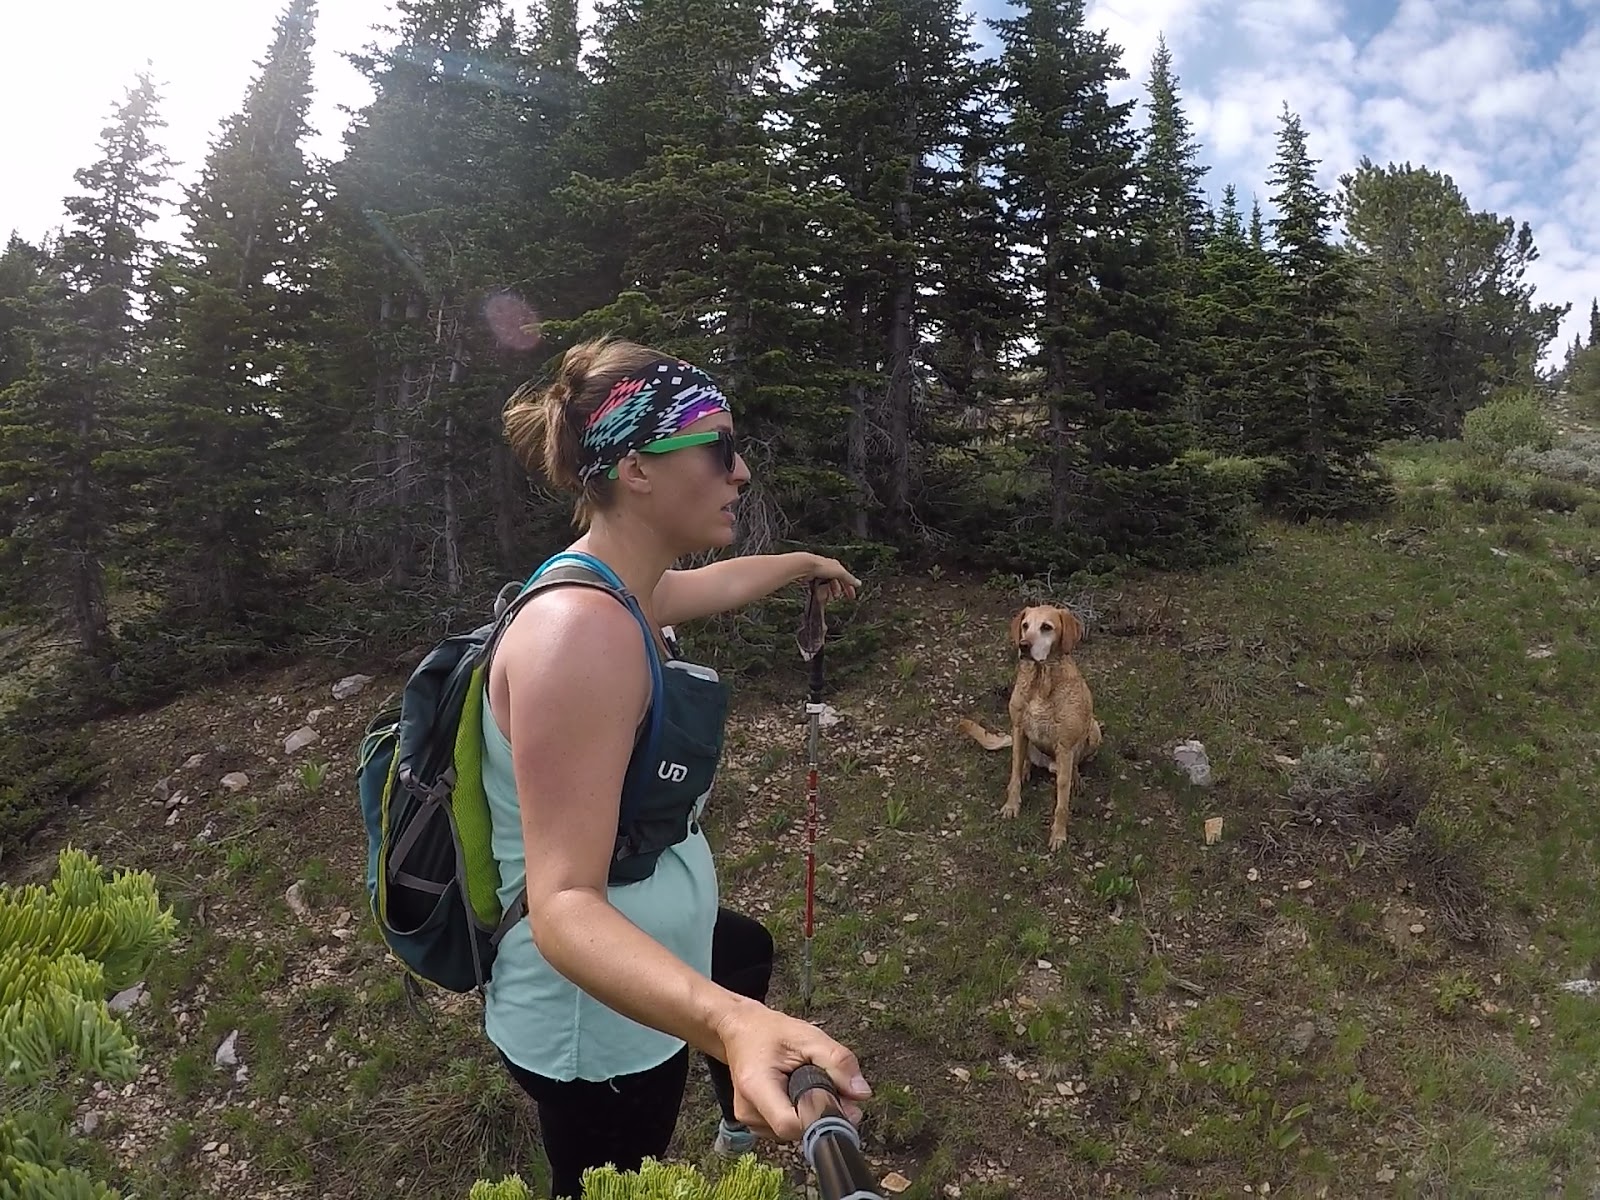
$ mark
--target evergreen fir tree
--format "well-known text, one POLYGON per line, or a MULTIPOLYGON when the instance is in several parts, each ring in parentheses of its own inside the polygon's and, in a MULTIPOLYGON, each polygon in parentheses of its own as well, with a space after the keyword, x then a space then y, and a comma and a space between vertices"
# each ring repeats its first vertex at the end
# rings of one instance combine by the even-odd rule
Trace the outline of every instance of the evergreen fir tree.
POLYGON ((0 506, 14 515, 0 555, 8 592, 17 587, 57 603, 70 618, 80 646, 90 657, 102 657, 111 647, 104 568, 125 515, 126 499, 110 472, 126 441, 125 416, 140 382, 138 357, 142 332, 134 301, 144 285, 153 248, 143 231, 156 213, 168 163, 154 136, 162 126, 155 84, 142 73, 100 135, 101 157, 73 176, 83 191, 65 200, 70 222, 37 293, 39 309, 30 319, 34 351, 25 371, 0 396, 0 506))
POLYGON ((851 324, 856 376, 852 389, 849 452, 852 480, 865 502, 856 511, 856 532, 866 534, 868 508, 882 510, 893 533, 907 534, 921 466, 913 449, 921 434, 913 416, 927 406, 913 402, 928 386, 923 345, 931 333, 936 251, 946 249, 958 204, 980 223, 988 215, 971 186, 971 171, 984 155, 978 99, 986 72, 974 61, 976 47, 958 0, 844 0, 816 16, 816 28, 806 44, 805 68, 809 81, 795 102, 803 162, 812 178, 842 180, 852 205, 856 245, 838 282, 839 301, 851 324), (867 380, 875 375, 883 382, 869 391, 867 380), (869 457, 869 444, 883 451, 869 457))
POLYGON ((1276 376, 1256 446, 1286 460, 1293 471, 1276 501, 1294 515, 1328 515, 1367 506, 1380 496, 1370 457, 1381 436, 1378 408, 1358 373, 1359 347, 1347 332, 1343 310, 1350 291, 1350 268, 1331 239, 1332 201, 1318 186, 1300 118, 1284 107, 1278 141, 1278 154, 1271 177, 1275 210, 1273 259, 1280 274, 1279 304, 1283 315, 1267 332, 1264 347, 1276 376))
POLYGON ((1107 86, 1124 75, 1116 48, 1086 26, 1082 0, 1024 0, 1016 17, 991 22, 1001 43, 1002 97, 1008 120, 1000 155, 1002 192, 1026 267, 1023 281, 1036 315, 1028 332, 1039 348, 1031 364, 1039 373, 1047 425, 1044 447, 1049 478, 1047 528, 1023 535, 1022 549, 1034 559, 1098 567, 1123 556, 1151 562, 1196 561, 1221 548, 1222 532, 1209 483, 1180 459, 1189 441, 1178 404, 1182 383, 1168 344, 1183 297, 1172 286, 1169 255, 1147 234, 1154 212, 1141 186, 1138 139, 1130 124, 1131 102, 1111 103, 1107 86))
POLYGON ((176 602, 224 622, 249 623, 253 615, 282 603, 272 563, 288 548, 283 539, 304 528, 303 508, 314 502, 305 456, 321 427, 313 417, 317 387, 305 355, 311 266, 308 239, 314 201, 311 173, 302 150, 311 95, 311 51, 316 12, 314 0, 291 0, 277 21, 273 42, 237 113, 225 120, 182 210, 190 225, 185 246, 162 273, 171 326, 147 463, 160 485, 152 501, 151 537, 177 535, 160 561, 160 577, 176 602))
POLYGON ((1500 388, 1532 386, 1545 347, 1555 338, 1564 307, 1536 304, 1525 272, 1538 255, 1529 229, 1489 212, 1475 212, 1448 175, 1408 165, 1379 168, 1364 158, 1356 171, 1341 177, 1340 207, 1355 260, 1352 308, 1363 349, 1363 369, 1385 400, 1385 427, 1393 435, 1457 436, 1466 413, 1500 388))
MULTIPOLYGON (((346 134, 347 154, 331 171, 338 233, 333 268, 343 280, 338 319, 329 336, 347 347, 334 391, 348 415, 358 467, 351 490, 338 497, 350 565, 382 570, 394 584, 441 584, 451 595, 465 589, 471 572, 511 553, 510 520, 494 517, 512 490, 497 419, 531 342, 515 321, 490 321, 491 300, 508 293, 543 314, 537 268, 548 260, 528 192, 549 185, 549 174, 527 169, 556 138, 569 95, 542 72, 531 47, 490 0, 398 0, 394 47, 357 59, 375 93, 346 134)), ((558 33, 547 48, 558 58, 569 53, 558 33)), ((551 4, 547 11, 570 14, 570 6, 551 4)))
POLYGON ((1589 327, 1589 346, 1600 345, 1600 298, 1592 299, 1589 327))
POLYGON ((1222 207, 1210 237, 1205 242, 1199 265, 1194 327, 1199 384, 1194 393, 1194 415, 1203 445, 1221 454, 1244 456, 1271 453, 1271 447, 1258 443, 1259 434, 1271 427, 1270 416, 1261 409, 1261 400, 1272 388, 1272 372, 1263 355, 1263 342, 1275 320, 1274 301, 1278 293, 1277 271, 1265 253, 1253 244, 1243 224, 1235 188, 1230 184, 1224 188, 1222 207))
POLYGON ((1143 158, 1143 175, 1156 211, 1155 227, 1181 259, 1194 256, 1202 246, 1206 207, 1199 186, 1208 169, 1199 163, 1199 147, 1193 135, 1191 123, 1180 105, 1178 80, 1172 69, 1172 56, 1163 35, 1154 53, 1148 84, 1150 114, 1143 158))
POLYGON ((839 525, 852 497, 832 404, 842 390, 837 363, 826 353, 830 318, 823 302, 833 256, 824 234, 842 219, 837 188, 797 186, 798 165, 781 144, 777 127, 782 99, 775 32, 766 0, 690 0, 670 8, 644 0, 615 0, 598 8, 592 87, 574 139, 592 167, 577 179, 567 198, 601 229, 615 232, 618 299, 551 333, 558 340, 601 331, 625 334, 698 362, 720 377, 750 438, 754 484, 741 504, 740 548, 754 550, 785 534, 793 520, 810 529, 839 525))

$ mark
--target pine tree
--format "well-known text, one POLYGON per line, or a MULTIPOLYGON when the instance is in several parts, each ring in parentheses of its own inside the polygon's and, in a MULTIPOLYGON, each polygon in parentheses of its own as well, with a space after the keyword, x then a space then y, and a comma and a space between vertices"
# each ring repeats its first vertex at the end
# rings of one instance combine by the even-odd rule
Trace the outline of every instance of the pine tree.
POLYGON ((1269 332, 1264 345, 1277 377, 1261 439, 1264 448, 1287 461, 1293 472, 1277 502, 1296 515, 1331 514, 1367 506, 1380 496, 1370 459, 1381 435, 1377 405, 1358 374, 1359 348, 1345 329, 1344 309, 1350 290, 1350 267, 1331 239, 1332 201, 1318 186, 1301 121, 1284 106, 1278 140, 1278 154, 1271 176, 1275 209, 1273 259, 1279 269, 1282 317, 1269 332))
POLYGON ((311 270, 309 238, 314 182, 301 145, 308 131, 315 0, 291 0, 277 21, 275 36, 239 111, 225 121, 182 210, 189 226, 185 247, 162 272, 171 326, 153 419, 157 434, 145 461, 161 487, 153 502, 152 540, 164 530, 179 534, 160 561, 160 577, 177 603, 222 621, 242 624, 281 601, 274 567, 314 498, 305 458, 324 429, 304 414, 316 411, 315 379, 305 355, 311 270))
POLYGON ((1263 355, 1263 341, 1275 323, 1273 300, 1278 291, 1277 271, 1264 251, 1253 245, 1243 223, 1235 189, 1231 183, 1224 188, 1222 207, 1200 255, 1194 325, 1199 384, 1193 395, 1194 413, 1202 444, 1221 454, 1251 457, 1272 452, 1256 442, 1260 433, 1270 428, 1270 417, 1261 408, 1261 399, 1272 387, 1272 372, 1263 355))
MULTIPOLYGON (((12 408, 20 403, 23 393, 11 391, 37 369, 46 315, 46 298, 52 265, 49 250, 32 245, 14 233, 0 257, 0 431, 12 426, 12 408)), ((25 522, 32 499, 26 469, 20 464, 13 468, 22 472, 7 479, 6 445, 26 446, 32 438, 29 430, 12 428, 0 436, 0 488, 0 530, 10 531, 0 538, 0 579, 16 570, 28 545, 25 522)), ((6 587, 6 600, 0 603, 0 611, 17 619, 38 619, 48 616, 33 588, 6 587)))
POLYGON ((39 291, 49 259, 48 253, 13 233, 0 257, 0 393, 20 379, 31 369, 34 355, 34 337, 39 319, 39 291))
POLYGON ((1457 436, 1466 413, 1498 389, 1532 386, 1545 347, 1556 335, 1564 308, 1533 303, 1533 286, 1524 281, 1528 267, 1537 257, 1530 229, 1488 212, 1474 212, 1449 176, 1423 168, 1389 166, 1381 169, 1365 158, 1356 171, 1341 177, 1340 207, 1356 262, 1354 309, 1367 372, 1385 399, 1387 431, 1398 435, 1457 436))
MULTIPOLYGON (((347 155, 331 169, 338 239, 332 258, 343 286, 331 342, 348 346, 333 391, 350 420, 354 483, 337 499, 348 564, 383 571, 393 584, 441 584, 451 595, 463 591, 472 573, 514 552, 511 520, 494 515, 515 489, 499 441, 498 417, 521 357, 533 342, 518 319, 490 319, 500 297, 511 299, 510 309, 543 313, 538 267, 552 260, 528 194, 550 185, 550 162, 538 171, 542 150, 558 139, 569 92, 540 63, 504 10, 486 0, 398 0, 394 46, 357 59, 375 93, 346 134, 347 155)), ((542 48, 555 60, 570 59, 570 37, 556 30, 542 48)), ((570 18, 571 5, 552 3, 545 11, 570 18)))
POLYGON ((1121 556, 1151 562, 1196 561, 1222 548, 1220 511, 1208 482, 1180 460, 1189 440, 1178 405, 1181 383, 1170 344, 1181 297, 1172 284, 1169 255, 1148 234, 1154 212, 1141 185, 1138 139, 1130 124, 1131 102, 1111 103, 1108 84, 1126 76, 1104 35, 1087 30, 1082 0, 1025 0, 1017 17, 991 22, 1001 44, 1002 98, 1008 122, 1002 141, 1000 187, 1026 268, 1023 282, 1036 315, 1028 332, 1039 348, 1030 364, 1039 372, 1048 430, 1044 447, 1049 476, 1048 538, 1025 534, 1023 550, 1034 559, 1100 567, 1121 556))
POLYGON ((894 535, 907 535, 920 466, 913 452, 917 437, 914 397, 928 390, 923 344, 934 318, 930 311, 937 249, 944 249, 958 205, 981 222, 987 214, 970 188, 974 157, 983 155, 978 99, 986 72, 976 62, 969 21, 957 0, 843 0, 815 16, 816 29, 806 43, 804 69, 810 80, 795 102, 803 139, 800 153, 814 179, 841 179, 852 203, 856 248, 839 283, 840 304, 851 323, 858 376, 851 390, 850 461, 852 480, 866 502, 855 512, 855 532, 866 535, 868 507, 882 510, 894 535), (882 393, 869 399, 866 379, 876 373, 882 380, 882 393), (882 446, 883 454, 869 457, 868 444, 882 446))
POLYGON ((568 194, 594 225, 614 236, 617 299, 552 334, 559 339, 602 330, 622 333, 698 362, 720 377, 751 440, 754 484, 741 503, 740 546, 754 550, 787 533, 792 521, 809 529, 836 527, 852 495, 838 433, 828 429, 840 387, 838 363, 825 352, 830 334, 825 298, 831 252, 823 237, 841 218, 837 188, 796 186, 798 167, 778 139, 782 86, 778 71, 776 34, 766 0, 696 1, 668 7, 644 0, 615 0, 598 8, 592 87, 575 136, 591 164, 568 194))
POLYGON ((142 73, 101 133, 101 158, 74 174, 82 191, 64 202, 71 219, 40 290, 32 359, 25 373, 0 396, 0 504, 16 515, 3 547, 7 585, 56 600, 70 617, 81 648, 92 657, 103 656, 111 647, 104 567, 127 503, 110 470, 125 441, 124 420, 138 386, 141 328, 134 301, 143 286, 153 248, 142 231, 155 215, 168 164, 154 137, 161 125, 156 87, 142 73))
MULTIPOLYGON (((945 445, 975 451, 974 434, 980 442, 1016 392, 1004 365, 1021 325, 1024 307, 1016 282, 1009 225, 989 175, 996 156, 1000 128, 993 95, 999 77, 988 62, 981 64, 980 98, 970 115, 971 124, 956 157, 961 172, 931 237, 928 268, 934 287, 927 301, 931 340, 924 352, 936 384, 949 401, 943 424, 921 431, 931 459, 936 449, 945 445)), ((981 525, 989 515, 979 496, 961 483, 972 479, 973 462, 966 456, 940 456, 951 465, 944 478, 928 480, 930 522, 942 530, 957 531, 965 520, 981 525)))
POLYGON ((1589 345, 1592 347, 1600 344, 1600 298, 1592 299, 1589 327, 1589 345))
POLYGON ((1249 236, 1252 247, 1258 251, 1266 252, 1266 241, 1263 217, 1259 199, 1253 200, 1249 231, 1249 236))
POLYGON ((1163 35, 1154 54, 1148 83, 1150 114, 1142 165, 1146 184, 1156 209, 1155 226, 1180 258, 1193 257, 1202 246, 1206 207, 1199 186, 1208 169, 1199 163, 1199 146, 1194 137, 1190 121, 1180 105, 1178 80, 1172 70, 1172 56, 1163 35))

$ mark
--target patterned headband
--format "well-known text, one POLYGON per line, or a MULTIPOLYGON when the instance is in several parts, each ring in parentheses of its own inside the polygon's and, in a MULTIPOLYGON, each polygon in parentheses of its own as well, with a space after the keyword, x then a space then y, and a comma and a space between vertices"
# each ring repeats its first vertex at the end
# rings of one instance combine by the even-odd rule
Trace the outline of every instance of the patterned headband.
POLYGON ((632 452, 658 440, 669 437, 706 416, 719 411, 731 411, 731 404, 712 378, 701 369, 677 359, 656 362, 616 382, 605 400, 588 416, 581 439, 585 456, 578 475, 583 485, 617 465, 632 452))

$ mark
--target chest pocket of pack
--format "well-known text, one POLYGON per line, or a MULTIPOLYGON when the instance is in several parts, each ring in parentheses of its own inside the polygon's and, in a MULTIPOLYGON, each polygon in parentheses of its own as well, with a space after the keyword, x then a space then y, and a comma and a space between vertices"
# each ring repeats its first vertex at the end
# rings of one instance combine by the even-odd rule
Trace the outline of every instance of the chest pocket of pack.
POLYGON ((714 676, 695 673, 703 668, 686 668, 687 664, 669 664, 664 671, 663 721, 658 753, 654 763, 642 764, 635 814, 611 867, 610 883, 636 882, 650 876, 662 851, 688 837, 700 802, 711 789, 720 763, 729 698, 727 686, 714 676))

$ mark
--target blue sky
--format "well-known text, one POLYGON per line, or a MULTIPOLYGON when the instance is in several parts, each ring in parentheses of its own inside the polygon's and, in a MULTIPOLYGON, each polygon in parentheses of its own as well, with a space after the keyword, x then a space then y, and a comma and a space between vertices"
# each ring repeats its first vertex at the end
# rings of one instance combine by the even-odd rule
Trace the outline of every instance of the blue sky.
MULTIPOLYGON (((1164 31, 1175 58, 1184 101, 1201 140, 1213 198, 1231 181, 1244 199, 1265 198, 1279 111, 1285 101, 1302 116, 1328 188, 1365 153, 1377 161, 1422 164, 1451 173, 1474 205, 1531 222, 1542 257, 1529 272, 1543 300, 1574 304, 1552 353, 1556 357, 1587 320, 1591 298, 1600 293, 1600 0, 1090 0, 1090 20, 1122 47, 1130 78, 1120 96, 1140 97, 1156 38, 1164 31)), ((59 200, 73 188, 71 173, 94 156, 96 135, 123 84, 148 63, 165 94, 166 143, 184 181, 194 177, 218 121, 235 109, 270 35, 281 0, 77 0, 73 5, 13 5, 1 24, 13 53, 0 80, 0 157, 12 172, 0 194, 0 237, 13 228, 34 239, 63 219, 59 200)), ((364 104, 367 86, 338 52, 360 48, 389 8, 385 0, 322 0, 318 31, 314 152, 338 155, 345 107, 364 104)), ((1003 0, 964 0, 977 17, 1005 15, 1003 0)), ((159 232, 176 238, 182 229, 170 214, 159 232)))
MULTIPOLYGON (((1213 200, 1232 181, 1245 201, 1258 194, 1265 207, 1280 110, 1285 102, 1302 117, 1324 186, 1330 188, 1366 154, 1379 164, 1409 162, 1449 173, 1474 206, 1531 223, 1541 258, 1528 271, 1541 300, 1574 305, 1551 352, 1557 359, 1580 327, 1586 332, 1591 299, 1600 293, 1600 0, 1092 0, 1089 20, 1124 48, 1124 63, 1133 75, 1122 94, 1139 96, 1158 34, 1166 33, 1186 108, 1197 129, 1213 200)), ((979 16, 1002 15, 998 0, 970 0, 979 16)))

